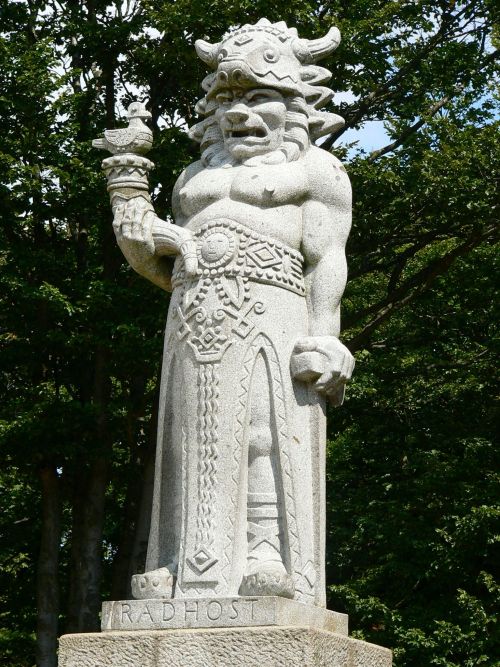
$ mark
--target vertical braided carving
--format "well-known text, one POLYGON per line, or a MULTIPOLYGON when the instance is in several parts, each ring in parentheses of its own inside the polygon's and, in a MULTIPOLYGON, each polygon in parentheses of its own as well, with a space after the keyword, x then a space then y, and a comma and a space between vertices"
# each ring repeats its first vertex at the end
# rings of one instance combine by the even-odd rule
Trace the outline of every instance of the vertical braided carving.
MULTIPOLYGON (((182 562, 184 558, 185 544, 186 519, 187 513, 187 498, 188 494, 187 481, 187 456, 188 450, 187 443, 188 441, 185 422, 183 417, 181 428, 181 439, 182 461, 181 465, 182 475, 182 502, 181 519, 182 523, 180 532, 181 536, 179 561, 182 562)), ((176 583, 177 588, 183 592, 183 588, 178 577, 176 583)))
POLYGON ((195 550, 204 547, 210 547, 213 543, 214 515, 218 451, 217 445, 218 437, 218 424, 217 415, 219 408, 219 381, 217 364, 199 364, 199 415, 198 490, 198 503, 197 528, 195 542, 195 550))

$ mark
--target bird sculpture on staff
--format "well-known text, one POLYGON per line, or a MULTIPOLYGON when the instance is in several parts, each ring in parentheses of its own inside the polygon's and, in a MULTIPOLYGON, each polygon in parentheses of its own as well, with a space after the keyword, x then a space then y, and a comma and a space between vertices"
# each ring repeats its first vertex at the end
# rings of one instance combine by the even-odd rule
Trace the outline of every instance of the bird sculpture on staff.
POLYGON ((146 108, 144 103, 140 102, 134 102, 128 107, 127 114, 129 121, 128 128, 111 129, 105 130, 103 138, 99 138, 92 141, 92 146, 96 148, 106 150, 114 155, 118 154, 131 153, 142 155, 147 153, 151 149, 153 142, 153 135, 151 130, 143 120, 151 119, 151 114, 146 108))
MULTIPOLYGON (((153 209, 149 192, 148 175, 154 164, 144 156, 151 149, 153 142, 153 132, 144 121, 152 117, 143 102, 136 101, 130 104, 127 110, 128 127, 105 130, 104 136, 92 141, 92 147, 108 151, 112 155, 103 161, 102 166, 108 178, 108 190, 115 216, 123 214, 129 222, 130 233, 136 240, 136 249, 124 249, 125 255, 129 261, 136 259, 143 241, 143 222, 149 219, 151 223, 151 239, 155 254, 159 257, 181 254, 184 259, 188 275, 195 275, 198 268, 196 246, 190 231, 157 217, 153 209)), ((152 264, 148 278, 157 284, 161 272, 152 264)), ((123 247, 121 229, 115 225, 118 244, 123 247)), ((169 287, 161 282, 163 288, 169 287)))

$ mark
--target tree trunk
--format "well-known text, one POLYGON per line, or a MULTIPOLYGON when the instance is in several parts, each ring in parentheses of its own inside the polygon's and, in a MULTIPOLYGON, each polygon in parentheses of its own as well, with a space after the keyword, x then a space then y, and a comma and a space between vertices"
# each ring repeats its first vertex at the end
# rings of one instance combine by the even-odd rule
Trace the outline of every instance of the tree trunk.
POLYGON ((108 479, 108 460, 99 456, 91 465, 87 473, 83 493, 75 502, 73 509, 74 517, 73 526, 71 564, 71 578, 68 611, 67 632, 92 632, 99 631, 100 585, 102 570, 102 537, 104 518, 104 503, 105 491, 108 479))
POLYGON ((133 547, 130 556, 128 572, 128 586, 130 591, 130 581, 133 574, 144 572, 150 527, 154 482, 158 420, 158 416, 160 388, 160 380, 158 376, 148 440, 148 447, 144 457, 144 461, 141 494, 141 498, 137 514, 133 547))
POLYGON ((138 451, 138 456, 131 456, 136 461, 132 464, 137 466, 128 490, 125 506, 125 515, 117 554, 113 562, 113 579, 111 593, 111 600, 126 599, 131 598, 131 578, 133 574, 144 571, 150 523, 154 476, 159 390, 159 379, 153 402, 153 409, 146 444, 142 451, 138 451))
POLYGON ((102 537, 104 521, 105 492, 108 481, 109 463, 111 455, 112 443, 107 423, 107 410, 111 389, 108 367, 107 351, 100 346, 96 352, 94 376, 94 402, 98 410, 97 421, 97 436, 100 448, 99 454, 87 464, 86 472, 77 470, 78 479, 75 489, 73 508, 73 519, 70 590, 68 612, 68 632, 91 632, 99 630, 100 592, 100 585, 102 570, 102 537))
MULTIPOLYGON (((75 475, 79 488, 74 496, 70 583, 68 607, 68 632, 90 632, 99 630, 99 613, 101 604, 100 587, 102 572, 102 542, 105 511, 105 494, 108 481, 113 442, 108 423, 108 416, 111 388, 109 360, 111 350, 102 344, 97 346, 95 353, 94 374, 92 392, 92 402, 96 409, 98 453, 90 462, 81 461, 83 470, 76 468, 75 475)), ((106 127, 114 127, 115 86, 114 79, 116 58, 110 54, 109 59, 101 64, 105 89, 106 127)), ((111 225, 104 221, 107 226, 103 231, 101 243, 101 253, 103 265, 102 279, 113 281, 119 267, 114 257, 116 249, 111 225)), ((76 250, 79 263, 84 263, 87 240, 86 227, 83 220, 78 223, 78 240, 82 247, 76 250)), ((79 117, 78 137, 86 136, 89 124, 87 115, 79 117)), ((94 9, 89 5, 89 19, 93 19, 94 9)), ((74 86, 80 86, 77 80, 74 86)))
POLYGON ((60 481, 55 465, 45 464, 38 471, 41 487, 42 511, 42 530, 37 577, 37 618, 36 663, 37 667, 57 667, 57 649, 59 602, 59 592, 58 571, 61 525, 60 481))
POLYGON ((155 446, 149 452, 149 456, 145 463, 142 481, 142 492, 140 504, 138 509, 133 547, 130 554, 128 573, 128 592, 130 592, 130 583, 132 575, 137 573, 144 572, 150 528, 155 466, 155 446))

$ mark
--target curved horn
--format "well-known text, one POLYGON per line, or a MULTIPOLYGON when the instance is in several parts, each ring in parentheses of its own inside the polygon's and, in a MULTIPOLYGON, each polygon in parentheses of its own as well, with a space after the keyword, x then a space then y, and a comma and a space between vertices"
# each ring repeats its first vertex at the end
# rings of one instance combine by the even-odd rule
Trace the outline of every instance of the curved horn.
POLYGON ((217 66, 217 55, 220 44, 219 43, 213 44, 201 39, 197 39, 195 43, 195 47, 197 54, 201 60, 210 66, 214 68, 217 66))
POLYGON ((324 37, 312 40, 304 39, 300 40, 301 46, 303 46, 308 53, 309 58, 313 63, 325 57, 334 51, 339 46, 341 39, 340 31, 336 27, 332 27, 324 37))

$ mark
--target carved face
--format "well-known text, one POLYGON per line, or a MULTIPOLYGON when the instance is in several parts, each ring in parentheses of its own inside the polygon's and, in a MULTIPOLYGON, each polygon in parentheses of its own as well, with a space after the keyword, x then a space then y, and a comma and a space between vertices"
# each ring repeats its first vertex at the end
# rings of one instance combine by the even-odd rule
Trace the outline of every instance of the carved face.
POLYGON ((201 252, 203 259, 207 261, 208 263, 220 260, 226 253, 230 244, 228 237, 224 233, 216 232, 209 235, 206 239, 202 247, 201 252))
POLYGON ((278 149, 283 141, 287 109, 283 95, 274 89, 266 88, 254 88, 249 90, 241 89, 223 89, 217 95, 218 108, 216 112, 216 117, 222 132, 225 146, 234 158, 241 160, 257 155, 264 154, 278 149))

